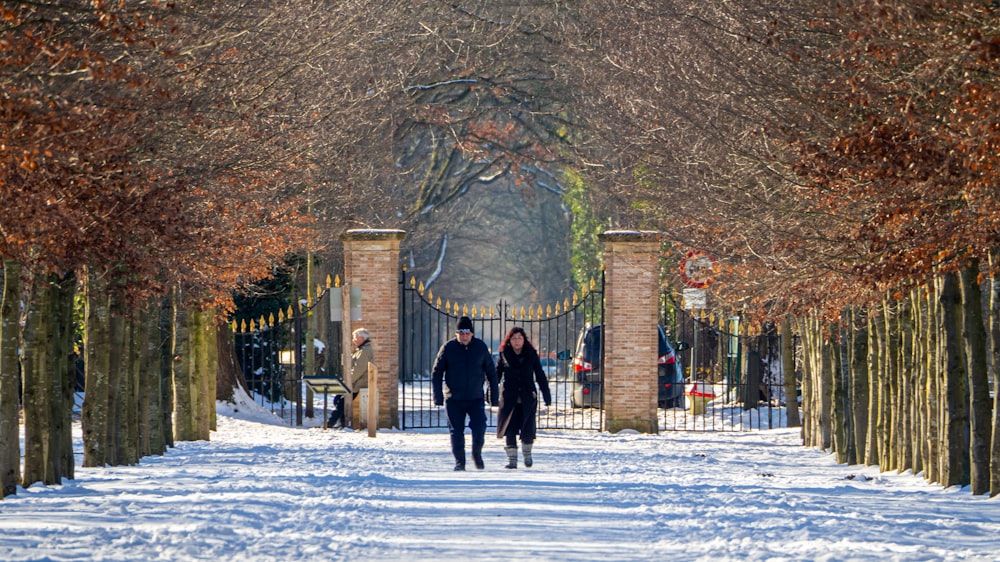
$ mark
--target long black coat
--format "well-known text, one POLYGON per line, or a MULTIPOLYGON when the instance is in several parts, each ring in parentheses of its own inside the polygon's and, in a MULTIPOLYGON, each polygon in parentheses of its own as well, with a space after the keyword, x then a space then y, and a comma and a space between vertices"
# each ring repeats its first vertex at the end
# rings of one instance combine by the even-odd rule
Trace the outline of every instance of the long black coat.
POLYGON ((551 404, 551 396, 547 379, 537 354, 533 349, 522 348, 522 354, 516 354, 508 347, 499 356, 496 369, 501 387, 500 409, 497 436, 520 434, 522 442, 532 443, 536 435, 537 391, 541 392, 544 402, 547 406, 551 404))

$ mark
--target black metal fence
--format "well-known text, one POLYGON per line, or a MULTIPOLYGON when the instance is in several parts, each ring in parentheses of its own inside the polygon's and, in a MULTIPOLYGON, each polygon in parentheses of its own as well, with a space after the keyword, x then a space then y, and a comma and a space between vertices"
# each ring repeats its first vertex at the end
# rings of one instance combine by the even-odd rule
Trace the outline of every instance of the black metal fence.
MULTIPOLYGON (((592 280, 585 290, 553 305, 515 306, 502 299, 493 305, 463 305, 438 296, 403 270, 401 274, 400 323, 400 422, 403 429, 448 427, 444 408, 433 406, 431 371, 439 348, 454 335, 455 324, 460 316, 469 316, 474 323, 476 336, 484 340, 497 357, 499 347, 508 330, 515 326, 522 326, 541 357, 552 395, 552 406, 539 410, 538 425, 540 429, 584 429, 599 430, 602 426, 602 411, 598 408, 572 408, 574 392, 580 392, 572 360, 579 336, 586 326, 603 322, 603 303, 604 279, 592 280)), ((488 424, 495 425, 495 408, 488 413, 488 424)))
MULTIPOLYGON (((453 336, 458 316, 472 317, 477 334, 494 352, 494 359, 506 332, 513 326, 522 326, 540 354, 552 394, 552 406, 539 410, 538 428, 601 430, 604 426, 602 399, 588 400, 583 394, 587 389, 600 388, 604 381, 582 376, 585 365, 573 365, 581 335, 589 327, 604 323, 604 274, 579 292, 554 305, 516 306, 502 299, 490 306, 468 306, 440 298, 403 270, 400 277, 399 386, 399 425, 403 429, 448 427, 444 409, 433 405, 431 370, 439 347, 453 336)), ((666 294, 661 300, 660 320, 688 382, 683 402, 658 410, 660 431, 745 431, 787 427, 785 377, 782 371, 780 336, 773 330, 749 335, 738 316, 722 316, 681 309, 666 294)), ((285 310, 233 324, 235 350, 245 379, 255 401, 292 424, 303 425, 303 416, 313 417, 314 400, 303 381, 309 369, 309 375, 339 374, 342 367, 342 322, 330 318, 330 281, 325 289, 318 288, 315 297, 300 299, 285 310)), ((802 375, 796 356, 796 386, 802 375)), ((495 408, 488 415, 489 425, 495 425, 495 408)), ((602 365, 593 365, 594 371, 603 373, 602 365)))
MULTIPOLYGON (((748 334, 739 316, 724 316, 697 311, 690 311, 675 307, 671 301, 664 299, 665 306, 661 307, 661 320, 674 344, 686 349, 678 352, 684 371, 687 384, 684 408, 661 410, 660 430, 705 431, 739 431, 762 430, 787 427, 785 377, 782 367, 781 337, 774 329, 748 334)), ((787 374, 802 380, 796 359, 796 372, 787 374)), ((793 350, 799 347, 796 341, 793 350)))
POLYGON ((244 378, 254 401, 292 425, 303 425, 305 417, 327 414, 315 412, 314 396, 304 383, 305 376, 329 373, 339 374, 341 367, 342 340, 341 336, 342 322, 330 320, 330 299, 331 289, 339 290, 339 278, 334 287, 329 279, 326 288, 317 287, 314 295, 298 299, 285 309, 253 319, 237 321, 232 324, 235 352, 244 378))

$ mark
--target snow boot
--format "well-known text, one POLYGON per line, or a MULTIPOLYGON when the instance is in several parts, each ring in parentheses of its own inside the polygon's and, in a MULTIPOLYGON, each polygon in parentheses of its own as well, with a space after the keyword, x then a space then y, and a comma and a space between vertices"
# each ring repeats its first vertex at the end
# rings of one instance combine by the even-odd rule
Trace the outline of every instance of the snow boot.
POLYGON ((505 447, 505 451, 508 457, 508 464, 503 468, 510 469, 517 469, 517 446, 513 447, 505 447))
POLYGON ((525 467, 531 467, 533 463, 532 456, 531 457, 532 449, 532 443, 522 443, 523 457, 525 467))

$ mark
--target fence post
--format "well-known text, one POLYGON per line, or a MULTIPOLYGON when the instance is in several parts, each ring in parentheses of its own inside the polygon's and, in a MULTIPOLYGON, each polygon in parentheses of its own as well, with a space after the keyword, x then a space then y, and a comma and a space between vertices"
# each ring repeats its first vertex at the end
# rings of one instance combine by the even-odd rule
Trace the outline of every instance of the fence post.
POLYGON ((368 398, 366 422, 368 431, 368 436, 372 438, 376 437, 379 417, 378 414, 378 400, 377 375, 377 369, 374 363, 369 363, 368 368, 368 398))

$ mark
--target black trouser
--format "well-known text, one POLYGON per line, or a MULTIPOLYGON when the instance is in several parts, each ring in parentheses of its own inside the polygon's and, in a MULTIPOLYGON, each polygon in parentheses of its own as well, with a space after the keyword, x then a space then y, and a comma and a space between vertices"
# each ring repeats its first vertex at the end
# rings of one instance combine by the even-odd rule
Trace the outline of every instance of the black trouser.
POLYGON ((446 400, 446 410, 449 423, 452 451, 457 463, 464 465, 466 460, 465 451, 465 438, 464 433, 466 417, 468 417, 468 426, 472 433, 472 446, 474 452, 481 452, 485 441, 486 420, 484 400, 482 398, 473 400, 458 400, 450 398, 446 400))
MULTIPOLYGON (((339 422, 342 427, 346 427, 346 418, 345 395, 341 394, 336 394, 334 400, 334 407, 326 427, 334 427, 339 422)), ((354 396, 352 395, 352 401, 354 396)))

